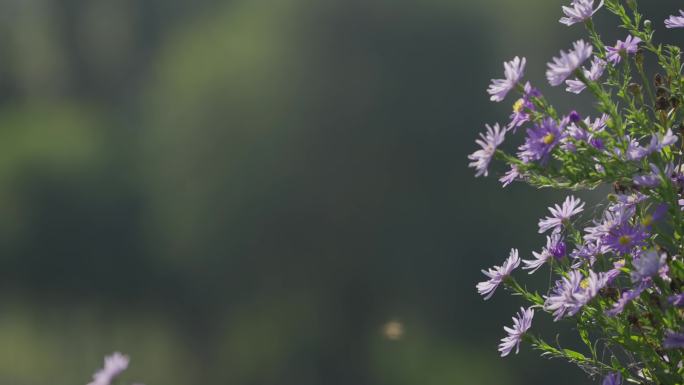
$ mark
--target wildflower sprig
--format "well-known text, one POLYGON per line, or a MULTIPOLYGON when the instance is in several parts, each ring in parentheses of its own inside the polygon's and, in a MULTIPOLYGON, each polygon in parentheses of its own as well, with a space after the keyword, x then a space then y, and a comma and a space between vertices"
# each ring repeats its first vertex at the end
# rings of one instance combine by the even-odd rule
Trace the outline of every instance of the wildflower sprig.
MULTIPOLYGON (((576 196, 568 196, 563 203, 554 205, 539 222, 539 233, 546 237, 546 245, 527 254, 513 248, 502 265, 482 271, 488 279, 476 285, 479 293, 489 300, 501 286, 528 304, 516 314, 499 347, 502 357, 518 351, 523 342, 541 351, 543 356, 564 359, 579 366, 590 375, 602 377, 603 384, 616 385, 626 382, 641 384, 684 384, 684 189, 683 120, 684 85, 680 47, 655 43, 656 27, 640 13, 636 0, 574 0, 563 8, 560 23, 568 26, 585 25, 589 40, 578 39, 549 62, 545 74, 550 86, 567 86, 566 91, 594 99, 595 113, 584 117, 572 109, 556 109, 537 87, 523 80, 527 59, 519 56, 504 64, 504 78, 493 80, 488 90, 492 101, 502 102, 512 94, 518 95, 507 123, 490 125, 477 142, 481 149, 468 156, 477 176, 487 176, 493 160, 508 164, 509 170, 499 178, 504 187, 516 181, 534 186, 567 190, 592 189, 606 184, 614 189, 599 206, 590 209, 576 196), (558 322, 571 322, 585 348, 577 350, 562 347, 560 335, 552 345, 532 329, 532 319, 545 313, 558 322), (614 43, 604 42, 591 17, 602 10, 612 13, 627 36, 614 43), (547 288, 530 288, 515 277, 519 268, 531 275, 548 267, 554 282, 547 288), (511 154, 500 147, 504 141, 517 140, 518 151, 511 154), (645 62, 649 55, 660 65, 657 71, 649 74, 645 62)), ((665 28, 684 28, 684 10, 664 21, 665 28)))

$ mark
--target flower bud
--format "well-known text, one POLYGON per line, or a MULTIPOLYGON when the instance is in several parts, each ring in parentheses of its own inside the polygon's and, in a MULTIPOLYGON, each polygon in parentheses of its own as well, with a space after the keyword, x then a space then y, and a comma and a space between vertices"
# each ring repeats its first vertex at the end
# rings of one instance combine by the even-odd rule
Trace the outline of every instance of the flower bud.
POLYGON ((652 27, 652 23, 649 19, 645 19, 647 20, 644 20, 644 26, 646 29, 650 29, 652 27))
POLYGON ((663 79, 661 74, 660 73, 656 73, 654 77, 654 81, 653 82, 655 87, 661 87, 663 84, 663 79))

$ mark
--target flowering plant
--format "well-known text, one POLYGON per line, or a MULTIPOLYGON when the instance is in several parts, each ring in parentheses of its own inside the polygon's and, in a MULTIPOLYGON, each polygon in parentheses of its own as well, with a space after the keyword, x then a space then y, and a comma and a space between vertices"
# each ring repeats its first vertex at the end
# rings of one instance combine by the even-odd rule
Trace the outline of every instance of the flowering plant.
MULTIPOLYGON (((573 0, 569 6, 562 7, 563 17, 558 21, 568 26, 584 24, 589 40, 578 40, 547 64, 546 78, 551 86, 565 85, 568 92, 590 94, 595 100, 596 116, 590 117, 571 111, 560 113, 539 90, 523 79, 527 59, 518 57, 504 63, 504 78, 493 80, 488 89, 492 101, 501 102, 511 93, 519 94, 508 123, 488 125, 476 143, 482 148, 468 156, 477 176, 487 176, 493 158, 504 162, 511 168, 499 179, 504 186, 519 180, 532 186, 571 190, 592 189, 602 185, 612 186, 614 190, 597 209, 595 217, 587 217, 584 202, 572 195, 550 209, 550 215, 539 221, 539 234, 546 234, 546 245, 526 259, 514 248, 503 264, 483 271, 487 280, 477 284, 477 290, 487 301, 501 285, 530 304, 514 316, 499 347, 501 357, 518 351, 521 342, 527 342, 546 356, 565 359, 584 369, 590 375, 603 377, 603 384, 612 385, 628 382, 643 384, 684 384, 684 224, 684 179, 682 133, 684 83, 680 47, 655 43, 653 23, 643 18, 635 0, 573 0), (535 312, 547 313, 556 321, 566 320, 572 323, 585 347, 581 352, 550 344, 530 330, 535 312), (606 45, 593 23, 592 16, 603 9, 615 14, 627 38, 606 45), (547 266, 556 281, 540 294, 519 283, 511 274, 521 265, 530 275, 547 266), (506 137, 516 134, 525 135, 516 154, 509 154, 500 148, 506 137), (659 69, 648 75, 645 63, 652 59, 659 69)), ((678 14, 664 21, 666 28, 684 28, 684 10, 678 14)))

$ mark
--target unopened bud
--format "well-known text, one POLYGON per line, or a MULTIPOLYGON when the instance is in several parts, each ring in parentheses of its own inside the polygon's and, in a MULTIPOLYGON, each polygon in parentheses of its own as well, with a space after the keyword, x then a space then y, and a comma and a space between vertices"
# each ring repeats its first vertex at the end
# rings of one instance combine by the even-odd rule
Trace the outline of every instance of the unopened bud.
POLYGON ((637 83, 630 83, 628 86, 628 90, 632 95, 636 97, 641 95, 642 89, 641 85, 637 83))
POLYGON ((652 23, 649 19, 645 19, 647 20, 644 20, 644 26, 646 29, 650 29, 652 27, 652 23))

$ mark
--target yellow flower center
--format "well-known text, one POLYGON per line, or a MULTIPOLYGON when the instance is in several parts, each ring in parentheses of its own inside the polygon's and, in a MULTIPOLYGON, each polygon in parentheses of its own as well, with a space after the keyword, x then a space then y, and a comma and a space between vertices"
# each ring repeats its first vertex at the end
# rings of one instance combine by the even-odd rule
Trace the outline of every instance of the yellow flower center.
POLYGON ((642 225, 647 227, 651 225, 653 221, 653 219, 652 215, 646 215, 642 220, 642 225))
POLYGON ((524 106, 524 101, 521 97, 521 99, 518 99, 513 105, 513 112, 518 113, 520 113, 522 110, 524 106))
POLYGON ((622 246, 628 245, 631 241, 631 237, 627 235, 624 235, 620 237, 618 241, 620 245, 624 245, 622 246))
POLYGON ((587 289, 589 285, 589 280, 587 277, 580 282, 580 287, 584 289, 587 289))
POLYGON ((542 140, 544 144, 549 145, 553 143, 555 139, 555 135, 551 133, 550 133, 545 136, 544 136, 542 140))

